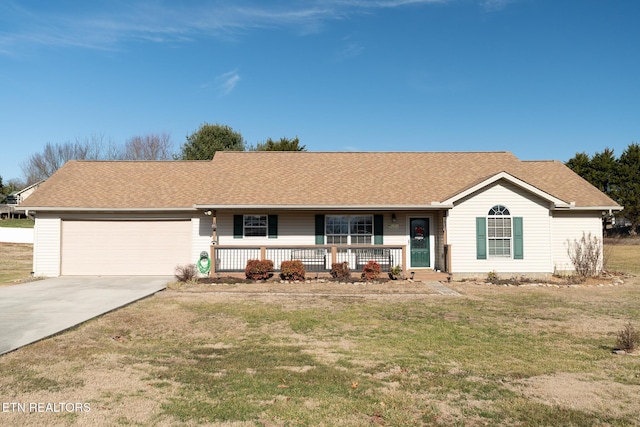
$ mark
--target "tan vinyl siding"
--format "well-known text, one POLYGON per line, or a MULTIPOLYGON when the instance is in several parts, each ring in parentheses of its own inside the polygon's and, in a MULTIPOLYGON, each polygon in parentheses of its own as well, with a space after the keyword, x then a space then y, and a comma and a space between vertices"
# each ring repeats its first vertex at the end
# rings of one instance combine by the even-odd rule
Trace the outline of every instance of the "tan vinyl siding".
POLYGON ((223 212, 218 217, 218 233, 219 237, 218 244, 223 245, 256 246, 280 246, 311 245, 315 245, 315 213, 306 211, 302 212, 245 211, 223 212), (244 237, 240 239, 235 239, 233 235, 233 215, 243 215, 244 214, 269 215, 278 215, 278 234, 277 238, 261 237, 244 237))
POLYGON ((581 239, 583 231, 587 235, 590 233, 602 241, 602 223, 599 211, 587 212, 571 212, 555 211, 552 219, 553 241, 553 254, 554 272, 563 273, 570 273, 575 270, 568 255, 569 244, 574 241, 581 239))
POLYGON ((192 218, 191 221, 192 235, 191 237, 192 241, 191 256, 190 263, 196 263, 199 259, 200 252, 206 251, 209 255, 212 238, 212 216, 202 216, 204 217, 192 218))
POLYGON ((547 204, 525 191, 509 183, 501 181, 461 201, 451 210, 448 220, 448 240, 452 247, 452 268, 454 273, 486 273, 494 270, 500 273, 549 273, 553 271, 551 248, 551 221, 547 204), (478 260, 476 256, 476 217, 486 217, 490 208, 498 204, 506 206, 509 210, 512 217, 522 217, 524 228, 524 260, 505 258, 490 257, 485 260, 478 260))
POLYGON ((35 220, 33 264, 33 270, 36 277, 56 277, 60 275, 60 246, 61 224, 60 218, 43 215, 39 215, 35 220))

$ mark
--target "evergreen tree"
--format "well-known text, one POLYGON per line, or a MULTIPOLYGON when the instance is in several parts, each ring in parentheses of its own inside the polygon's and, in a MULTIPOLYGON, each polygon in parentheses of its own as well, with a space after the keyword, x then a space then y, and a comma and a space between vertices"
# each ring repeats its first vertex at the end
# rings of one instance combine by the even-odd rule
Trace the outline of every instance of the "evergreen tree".
POLYGON ((256 147, 250 149, 253 151, 307 151, 304 145, 300 146, 298 137, 291 139, 286 138, 282 137, 279 141, 273 141, 270 137, 263 143, 258 143, 256 147))
POLYGON ((245 142, 240 133, 234 131, 231 127, 224 125, 203 123, 197 131, 186 137, 186 141, 181 147, 181 153, 175 158, 181 160, 211 160, 217 151, 245 151, 245 142))
POLYGON ((584 152, 580 153, 576 153, 576 155, 564 164, 571 169, 576 173, 591 183, 592 168, 591 167, 591 159, 589 155, 584 152))
POLYGON ((631 228, 630 233, 635 236, 637 233, 637 229, 640 224, 640 145, 632 142, 622 154, 618 160, 617 165, 617 171, 615 175, 615 190, 614 194, 615 198, 624 208, 621 214, 631 222, 631 228))
POLYGON ((611 197, 614 195, 614 184, 617 167, 617 161, 613 149, 606 148, 602 153, 596 153, 592 158, 590 164, 590 172, 588 180, 603 192, 611 197))

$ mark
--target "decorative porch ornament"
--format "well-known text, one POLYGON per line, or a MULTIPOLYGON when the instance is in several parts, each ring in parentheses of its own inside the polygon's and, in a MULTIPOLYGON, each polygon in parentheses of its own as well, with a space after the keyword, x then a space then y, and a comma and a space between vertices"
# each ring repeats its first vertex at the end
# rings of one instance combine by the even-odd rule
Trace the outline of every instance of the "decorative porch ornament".
POLYGON ((208 274, 210 270, 211 261, 206 251, 203 251, 200 253, 200 257, 197 263, 198 270, 203 274, 208 274))

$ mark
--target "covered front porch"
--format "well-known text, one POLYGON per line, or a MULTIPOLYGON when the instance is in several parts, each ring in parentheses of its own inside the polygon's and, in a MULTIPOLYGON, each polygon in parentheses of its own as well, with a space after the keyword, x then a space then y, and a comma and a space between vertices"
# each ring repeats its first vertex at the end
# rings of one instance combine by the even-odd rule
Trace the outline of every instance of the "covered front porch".
POLYGON ((280 271, 282 261, 298 260, 302 262, 307 272, 330 272, 333 264, 346 262, 350 270, 360 272, 369 261, 373 261, 379 264, 382 271, 387 272, 393 267, 402 265, 406 255, 406 246, 377 245, 373 247, 369 245, 339 246, 324 245, 302 246, 282 246, 276 247, 260 246, 252 247, 242 246, 211 246, 211 259, 216 261, 212 263, 212 273, 233 272, 240 272, 244 270, 248 260, 256 259, 273 261, 274 271, 280 271))
POLYGON ((275 271, 280 271, 282 261, 301 260, 307 273, 329 273, 334 264, 346 263, 351 271, 360 273, 370 260, 379 264, 383 273, 399 266, 406 274, 424 272, 451 272, 451 248, 446 243, 446 209, 434 209, 426 210, 405 210, 371 211, 353 210, 345 211, 329 210, 322 212, 315 210, 275 210, 271 209, 213 210, 204 213, 212 217, 212 243, 210 247, 211 275, 243 272, 249 260, 272 260, 275 271))

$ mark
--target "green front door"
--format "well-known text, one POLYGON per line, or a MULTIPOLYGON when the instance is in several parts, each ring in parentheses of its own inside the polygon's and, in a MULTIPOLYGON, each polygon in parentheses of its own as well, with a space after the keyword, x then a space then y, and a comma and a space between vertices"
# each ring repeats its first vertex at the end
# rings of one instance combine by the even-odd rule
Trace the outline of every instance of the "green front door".
POLYGON ((429 218, 410 218, 410 254, 411 268, 422 267, 430 267, 430 254, 429 231, 429 218))

